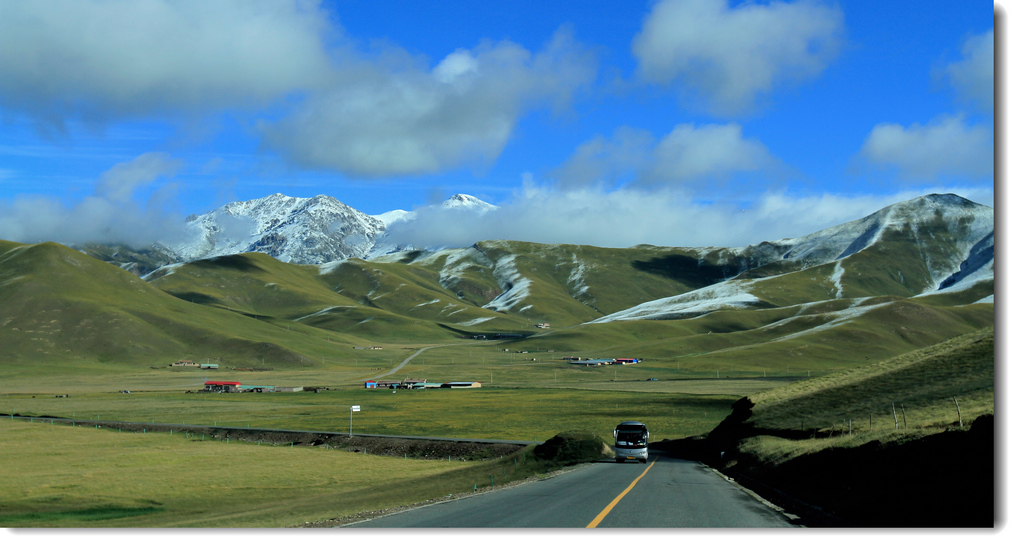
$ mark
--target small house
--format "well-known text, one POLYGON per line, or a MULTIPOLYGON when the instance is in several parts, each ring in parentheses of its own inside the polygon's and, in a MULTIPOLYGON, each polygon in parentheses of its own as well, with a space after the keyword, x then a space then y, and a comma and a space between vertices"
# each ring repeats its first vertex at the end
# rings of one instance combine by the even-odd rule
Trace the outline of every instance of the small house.
POLYGON ((205 391, 210 392, 226 392, 230 393, 239 391, 241 384, 240 382, 230 381, 208 381, 204 383, 205 391))
POLYGON ((258 393, 267 392, 271 392, 275 391, 276 387, 274 386, 252 385, 239 385, 238 388, 240 392, 254 392, 258 393))
POLYGON ((481 388, 482 384, 476 381, 468 382, 462 381, 464 382, 447 382, 442 384, 442 388, 460 389, 463 388, 481 388))

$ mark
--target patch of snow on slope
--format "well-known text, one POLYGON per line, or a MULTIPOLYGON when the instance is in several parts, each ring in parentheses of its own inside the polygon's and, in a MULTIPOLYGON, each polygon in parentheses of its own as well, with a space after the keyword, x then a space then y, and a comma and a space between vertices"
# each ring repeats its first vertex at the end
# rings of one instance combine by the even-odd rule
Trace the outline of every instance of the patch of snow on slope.
POLYGON ((332 273, 339 267, 347 261, 347 259, 341 259, 343 260, 332 261, 318 265, 319 275, 326 275, 332 273))
POLYGON ((673 319, 693 315, 700 315, 728 308, 740 308, 758 303, 760 299, 745 290, 743 286, 755 283, 758 279, 748 282, 724 282, 699 289, 680 295, 655 300, 596 319, 589 323, 604 323, 616 321, 650 319, 673 319))
POLYGON ((467 255, 467 250, 449 253, 446 257, 445 263, 439 274, 439 283, 446 289, 451 289, 458 281, 462 277, 462 273, 474 264, 472 259, 464 259, 467 255))
POLYGON ((499 311, 506 311, 510 310, 523 301, 529 296, 529 288, 531 281, 521 275, 515 265, 516 256, 510 254, 500 258, 494 265, 494 275, 500 285, 504 286, 507 290, 487 304, 483 308, 499 311))
POLYGON ((418 307, 433 304, 440 302, 440 299, 434 299, 434 300, 427 302, 421 303, 415 306, 418 307))
MULTIPOLYGON (((846 309, 814 315, 821 316, 828 316, 833 317, 833 319, 821 325, 780 337, 776 338, 771 341, 785 341, 812 333, 816 333, 831 329, 841 325, 865 314, 874 309, 885 307, 893 302, 885 302, 875 305, 861 306, 857 304, 852 305, 846 309)), ((765 327, 765 330, 781 326, 799 317, 791 317, 779 321, 765 327)))
POLYGON ((837 260, 835 264, 835 269, 830 279, 836 287, 836 291, 835 298, 838 299, 843 298, 843 288, 841 282, 841 280, 845 270, 842 266, 842 260, 837 260))
POLYGON ((978 283, 984 281, 994 281, 994 263, 990 261, 969 274, 960 278, 954 283, 946 287, 936 287, 915 296, 925 296, 940 293, 946 293, 957 292, 969 289, 973 287, 978 283))
POLYGON ((157 277, 163 277, 174 273, 186 263, 173 263, 175 264, 165 265, 141 277, 141 279, 148 282, 157 277))
POLYGON ((574 252, 573 257, 573 261, 574 267, 568 279, 569 284, 573 287, 573 296, 578 297, 583 295, 589 290, 589 286, 585 282, 585 274, 588 268, 586 264, 578 259, 577 255, 574 252))
POLYGON ((333 310, 344 307, 342 306, 332 306, 311 314, 293 319, 293 321, 299 321, 308 318, 327 314, 333 310))
POLYGON ((485 322, 494 319, 494 317, 481 317, 483 318, 478 318, 464 322, 459 323, 460 326, 474 326, 485 322))

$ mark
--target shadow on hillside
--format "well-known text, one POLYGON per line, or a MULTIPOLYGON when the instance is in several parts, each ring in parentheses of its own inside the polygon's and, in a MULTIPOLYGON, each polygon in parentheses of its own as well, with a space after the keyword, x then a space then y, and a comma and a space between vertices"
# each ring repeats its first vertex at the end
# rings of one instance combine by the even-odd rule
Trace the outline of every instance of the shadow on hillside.
POLYGON ((710 285, 716 283, 733 276, 740 271, 734 267, 716 265, 701 261, 693 257, 685 255, 668 255, 644 261, 635 260, 631 263, 634 268, 642 272, 658 275, 695 287, 710 285))
POLYGON ((759 430, 740 425, 720 426, 706 438, 692 438, 664 442, 658 447, 674 456, 700 461, 720 471, 790 512, 800 515, 803 525, 824 527, 935 528, 955 527, 994 528, 996 516, 995 433, 994 418, 991 414, 978 417, 968 431, 954 429, 921 438, 882 443, 875 441, 854 448, 833 448, 801 456, 776 466, 767 466, 736 450, 738 440, 760 434, 759 430))

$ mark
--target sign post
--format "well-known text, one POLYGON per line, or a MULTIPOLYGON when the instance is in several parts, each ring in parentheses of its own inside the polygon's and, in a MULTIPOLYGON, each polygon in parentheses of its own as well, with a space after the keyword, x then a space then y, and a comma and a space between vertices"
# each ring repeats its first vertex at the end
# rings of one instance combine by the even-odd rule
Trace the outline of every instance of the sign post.
POLYGON ((360 411, 360 406, 358 405, 352 405, 350 409, 350 437, 351 439, 353 435, 352 430, 353 414, 356 412, 360 411))

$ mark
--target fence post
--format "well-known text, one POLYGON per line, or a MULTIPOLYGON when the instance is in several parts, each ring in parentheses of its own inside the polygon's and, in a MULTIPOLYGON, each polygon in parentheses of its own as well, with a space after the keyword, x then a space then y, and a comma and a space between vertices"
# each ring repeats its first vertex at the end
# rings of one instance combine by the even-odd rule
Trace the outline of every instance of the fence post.
POLYGON ((894 418, 895 429, 899 430, 897 415, 895 409, 894 403, 892 403, 892 410, 894 418))

